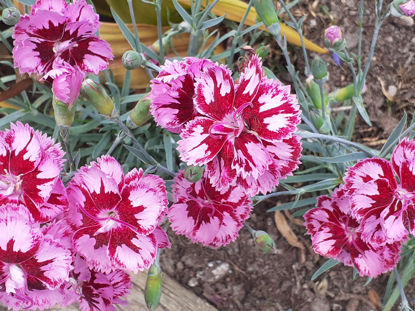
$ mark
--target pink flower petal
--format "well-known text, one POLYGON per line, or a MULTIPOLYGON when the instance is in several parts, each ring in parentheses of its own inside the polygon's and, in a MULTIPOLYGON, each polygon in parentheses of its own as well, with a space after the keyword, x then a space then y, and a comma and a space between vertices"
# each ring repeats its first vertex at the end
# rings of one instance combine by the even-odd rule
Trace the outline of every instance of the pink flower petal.
POLYGON ((180 152, 181 159, 189 165, 202 165, 212 160, 219 152, 225 143, 225 137, 222 135, 211 135, 210 130, 214 122, 210 119, 202 117, 198 117, 188 123, 181 134, 182 139, 178 143, 178 149, 180 152))
POLYGON ((235 104, 234 106, 236 109, 248 102, 252 102, 252 100, 255 96, 257 92, 262 79, 262 64, 261 60, 258 56, 254 54, 247 61, 247 63, 239 78, 236 85, 235 98, 235 104))
POLYGON ((396 173, 399 177, 401 186, 408 191, 415 193, 415 141, 406 139, 403 139, 394 150, 392 157, 392 165, 396 173))
POLYGON ((31 15, 36 14, 37 11, 42 10, 56 12, 62 14, 63 14, 67 5, 65 0, 37 0, 35 4, 31 7, 31 15))
POLYGON ((224 66, 214 66, 216 67, 208 68, 200 77, 196 79, 194 104, 197 111, 201 114, 212 118, 219 121, 223 119, 225 115, 233 110, 234 96, 235 96, 234 89, 234 82, 231 76, 231 71, 224 66))

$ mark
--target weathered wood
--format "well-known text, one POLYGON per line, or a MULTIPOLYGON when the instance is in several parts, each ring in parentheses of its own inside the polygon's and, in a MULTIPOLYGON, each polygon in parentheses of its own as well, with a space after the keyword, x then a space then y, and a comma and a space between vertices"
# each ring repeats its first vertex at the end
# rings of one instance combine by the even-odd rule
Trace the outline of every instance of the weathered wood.
MULTIPOLYGON (((185 288, 167 275, 163 273, 162 292, 160 304, 156 311, 216 311, 218 310, 202 299, 198 297, 192 292, 185 288)), ((145 273, 139 273, 133 276, 133 286, 128 297, 129 305, 127 306, 118 306, 117 309, 121 311, 143 311, 147 310, 146 304, 144 298, 144 291, 147 274, 145 273)), ((77 305, 73 305, 63 309, 53 309, 50 311, 78 311, 79 309, 77 305)))

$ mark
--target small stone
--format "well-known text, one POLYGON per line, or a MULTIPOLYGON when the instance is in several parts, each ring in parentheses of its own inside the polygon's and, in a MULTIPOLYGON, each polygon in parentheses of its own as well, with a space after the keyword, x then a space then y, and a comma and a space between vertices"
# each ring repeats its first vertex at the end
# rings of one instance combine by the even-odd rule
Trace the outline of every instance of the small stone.
POLYGON ((230 266, 228 263, 224 262, 222 263, 214 269, 212 270, 212 274, 213 274, 216 280, 218 280, 225 276, 229 271, 230 267, 230 266))
POLYGON ((404 27, 412 27, 414 24, 414 19, 412 17, 408 16, 402 16, 396 19, 396 24, 397 24, 404 27))
POLYGON ((317 26, 317 21, 314 19, 310 19, 309 24, 311 29, 312 28, 313 28, 317 26))
POLYGON ((182 262, 181 261, 177 262, 176 267, 176 268, 178 271, 182 271, 184 268, 184 266, 182 262))
POLYGON ((397 93, 398 90, 396 86, 392 85, 388 86, 388 87, 387 91, 391 97, 394 97, 397 93))
POLYGON ((311 306, 310 311, 330 311, 330 305, 327 299, 317 297, 312 303, 311 301, 311 306))
POLYGON ((199 284, 197 278, 193 277, 188 281, 187 285, 188 283, 188 286, 192 287, 192 288, 197 286, 199 284))

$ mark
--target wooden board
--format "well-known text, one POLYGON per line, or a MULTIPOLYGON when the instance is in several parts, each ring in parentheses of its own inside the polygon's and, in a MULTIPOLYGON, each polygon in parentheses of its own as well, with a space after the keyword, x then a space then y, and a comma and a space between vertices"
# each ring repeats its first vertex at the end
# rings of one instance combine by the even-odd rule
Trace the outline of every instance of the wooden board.
MULTIPOLYGON (((167 275, 163 273, 162 292, 160 304, 156 311, 217 311, 217 309, 212 306, 189 290, 185 288, 167 275)), ((133 284, 129 297, 128 295, 129 306, 118 306, 117 309, 121 311, 143 311, 148 310, 144 298, 144 291, 147 274, 145 273, 138 273, 137 275, 133 275, 133 284)), ((55 308, 50 311, 79 311, 79 308, 76 304, 63 309, 59 308, 55 308)))

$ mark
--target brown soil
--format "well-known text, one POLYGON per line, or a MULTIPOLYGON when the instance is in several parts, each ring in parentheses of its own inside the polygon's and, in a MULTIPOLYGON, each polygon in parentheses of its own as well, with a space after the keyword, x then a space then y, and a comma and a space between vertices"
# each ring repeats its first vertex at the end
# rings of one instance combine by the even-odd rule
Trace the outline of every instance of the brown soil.
MULTIPOLYGON (((162 259, 162 267, 165 272, 196 293, 205 298, 220 310, 302 311, 379 310, 389 274, 378 277, 365 287, 367 278, 353 277, 353 269, 339 264, 313 282, 310 277, 327 259, 316 255, 312 250, 310 240, 302 226, 292 222, 288 222, 298 238, 305 246, 305 257, 302 257, 300 250, 291 246, 276 228, 273 213, 266 213, 267 209, 279 203, 268 202, 263 205, 257 206, 248 222, 254 229, 267 231, 275 240, 280 254, 265 254, 256 248, 250 235, 246 229, 241 230, 238 240, 226 247, 215 250, 193 244, 183 237, 175 236, 173 232, 169 232, 172 242, 172 248, 163 252, 162 259)), ((358 120, 355 132, 355 139, 373 148, 380 148, 406 110, 410 120, 413 114, 415 91, 413 87, 415 80, 415 42, 413 21, 405 21, 390 17, 382 28, 369 75, 364 100, 374 126, 369 127, 362 120, 358 120), (397 93, 388 100, 385 95, 392 95, 394 88, 397 93), (384 83, 384 92, 380 83, 384 83)), ((297 17, 307 13, 308 17, 305 23, 305 33, 308 38, 317 43, 323 44, 322 40, 324 29, 333 23, 341 26, 345 35, 349 49, 356 53, 358 36, 358 0, 314 1, 309 0, 294 11, 297 17), (322 7, 328 8, 328 14, 322 13, 322 7)), ((328 84, 329 92, 352 82, 352 76, 344 63, 339 69, 329 55, 324 56, 329 65, 330 77, 328 84)), ((366 1, 363 48, 367 56, 374 25, 373 1, 366 1)), ((415 281, 411 281, 406 290, 409 301, 413 303, 415 299, 415 281)), ((293 57, 300 69, 302 56, 300 48, 293 48, 293 57)), ((273 43, 269 61, 278 61, 280 53, 273 43)), ((284 197, 281 201, 292 201, 293 197, 284 197)), ((280 73, 283 79, 285 73, 280 73)))

